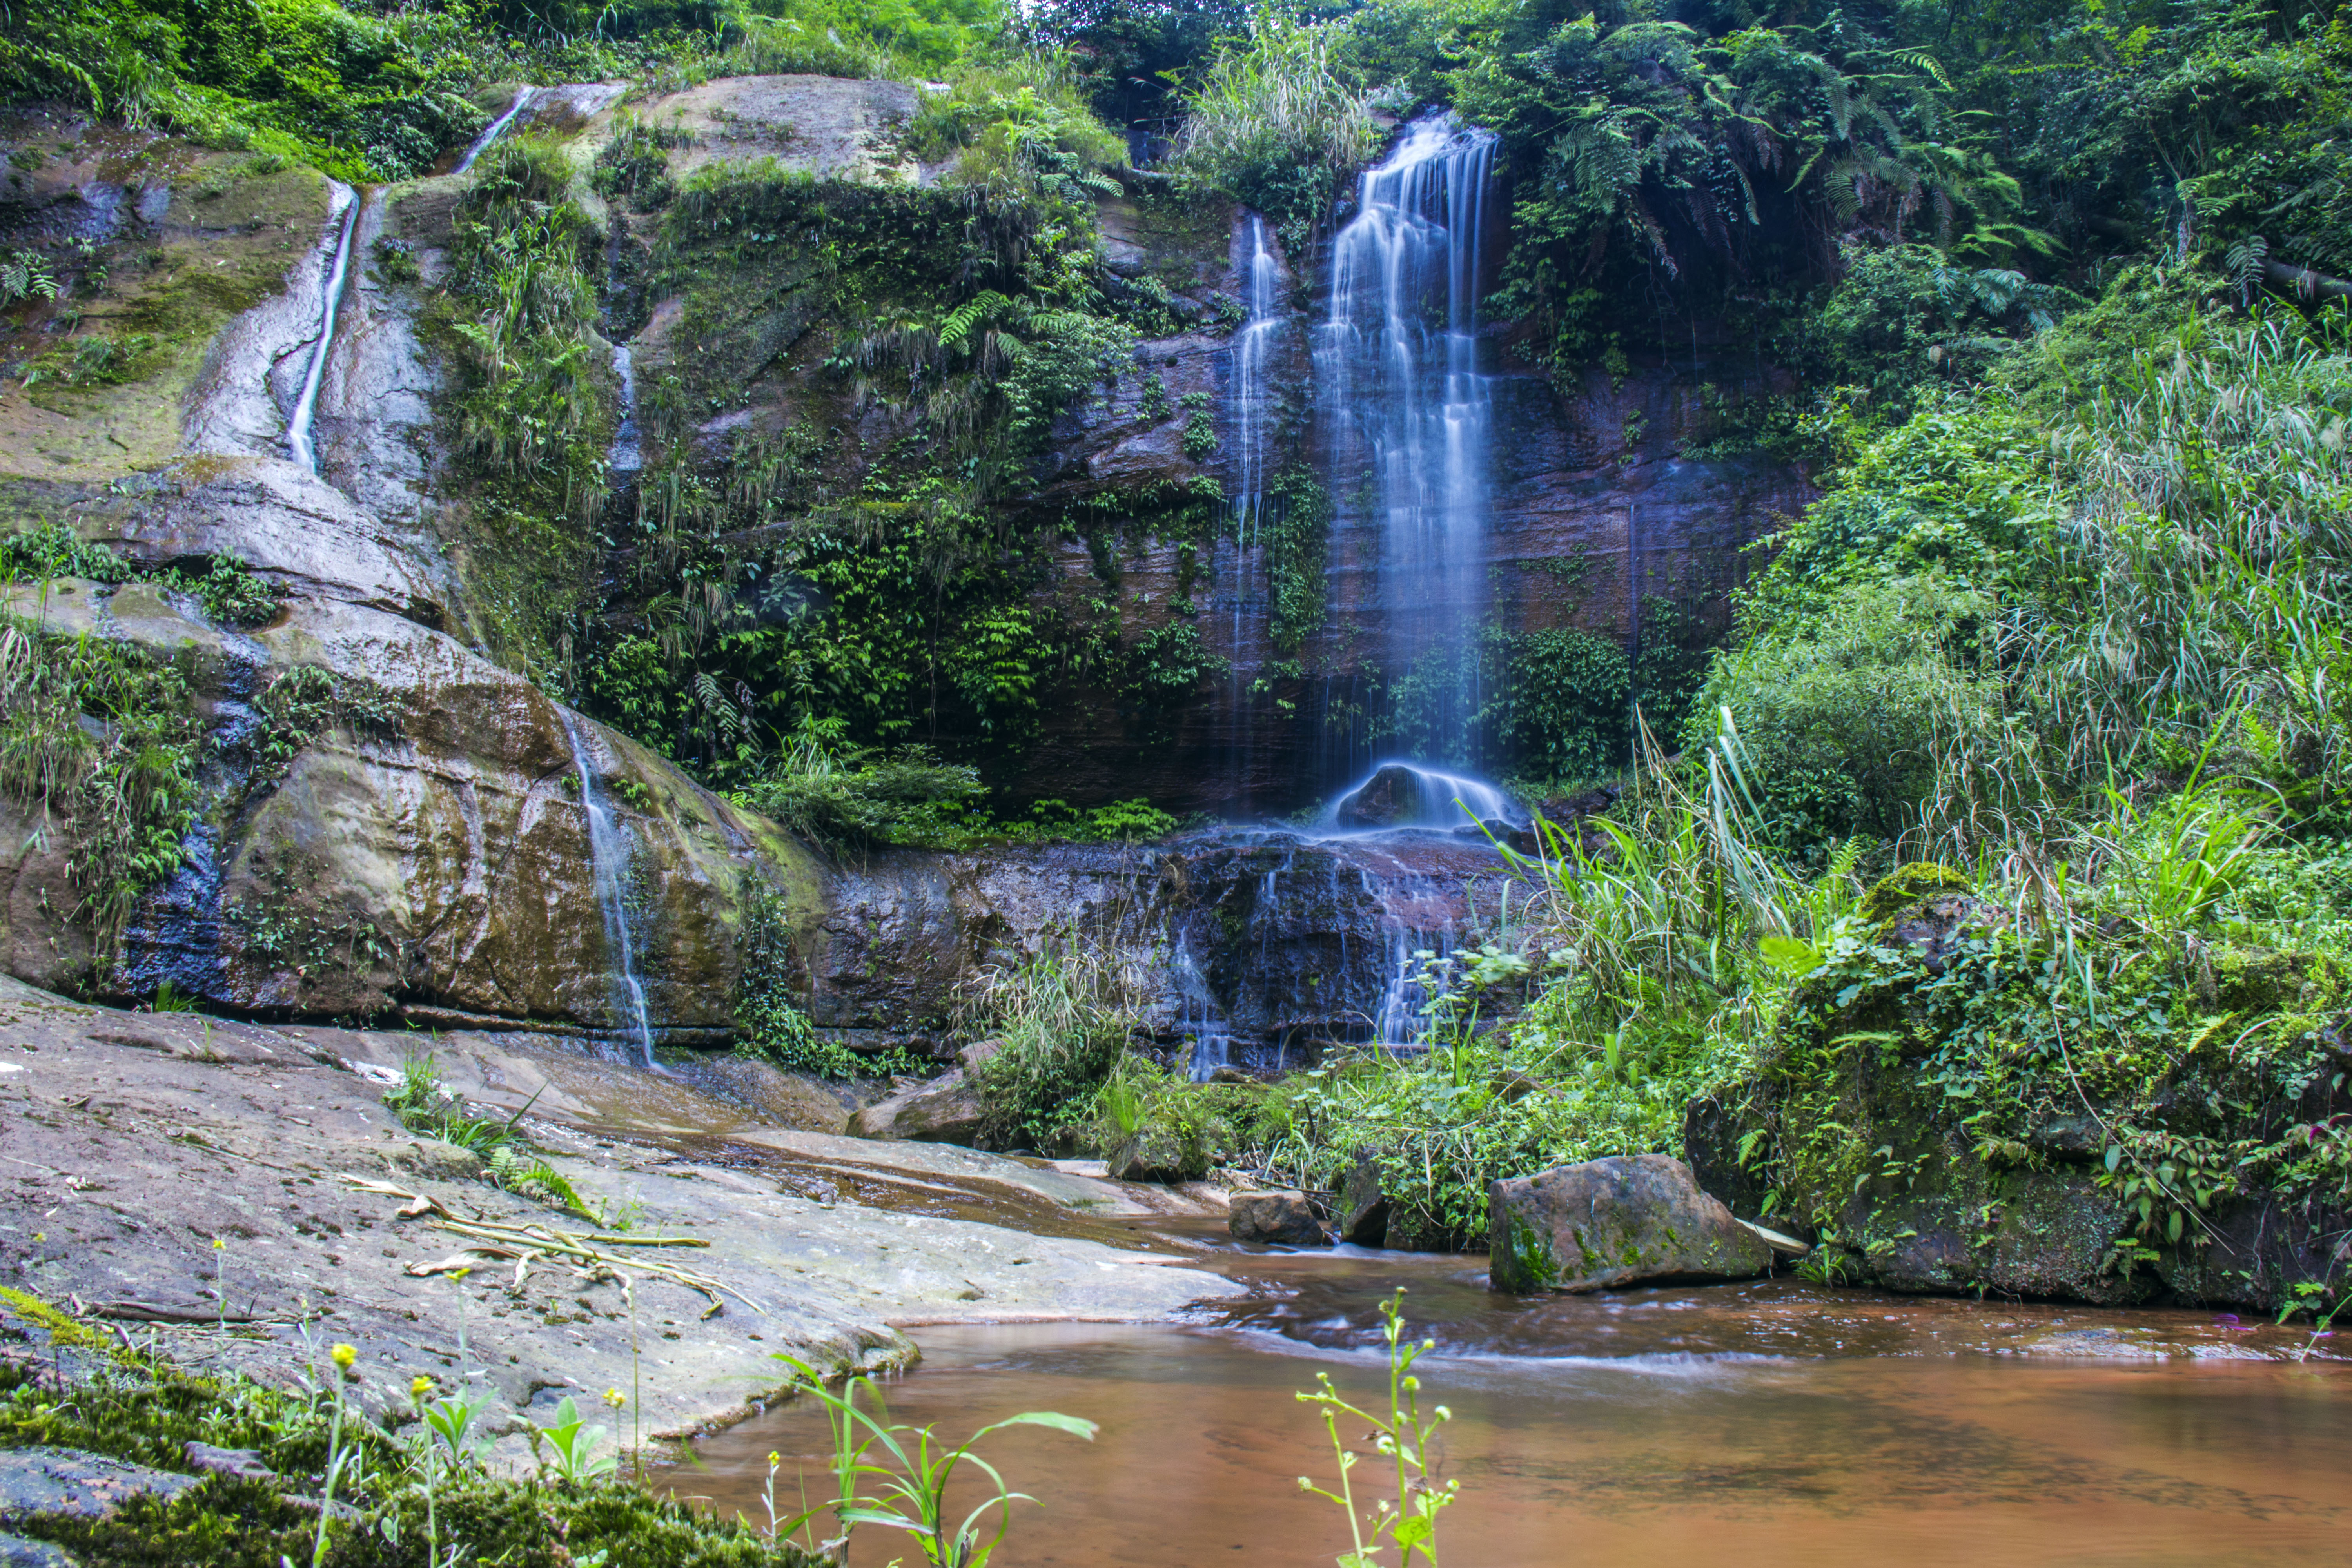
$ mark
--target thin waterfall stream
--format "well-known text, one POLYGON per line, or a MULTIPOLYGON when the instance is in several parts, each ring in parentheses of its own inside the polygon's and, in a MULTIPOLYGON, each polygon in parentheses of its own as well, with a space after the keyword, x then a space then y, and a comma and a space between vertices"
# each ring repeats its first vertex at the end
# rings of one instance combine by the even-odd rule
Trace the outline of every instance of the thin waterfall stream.
POLYGON ((453 173, 467 173, 478 157, 500 138, 517 119, 531 106, 540 90, 537 87, 527 85, 519 89, 509 107, 488 126, 466 152, 453 169, 453 173))
POLYGON ((638 1047, 646 1068, 657 1071, 645 990, 636 967, 635 944, 626 901, 626 879, 632 857, 630 842, 604 800, 581 721, 567 710, 562 712, 588 830, 593 885, 604 934, 614 1011, 638 1047))
POLYGON ((286 438, 290 460, 315 473, 319 467, 313 431, 318 396, 333 345, 339 311, 349 277, 350 261, 362 205, 358 194, 351 187, 330 182, 341 219, 337 241, 327 268, 319 328, 311 351, 303 381, 288 418, 286 438))

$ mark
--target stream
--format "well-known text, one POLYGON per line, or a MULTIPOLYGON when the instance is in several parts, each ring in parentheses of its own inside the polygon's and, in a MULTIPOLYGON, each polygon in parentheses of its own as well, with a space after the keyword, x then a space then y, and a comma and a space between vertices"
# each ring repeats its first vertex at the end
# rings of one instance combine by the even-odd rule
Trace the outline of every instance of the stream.
MULTIPOLYGON (((961 1435, 1022 1410, 1055 1410, 1102 1423, 1095 1443, 1030 1429, 998 1434, 982 1451, 1039 1504, 1022 1506, 998 1564, 1132 1568, 1328 1562, 1348 1545, 1338 1509, 1297 1490, 1301 1474, 1329 1485, 1335 1468, 1315 1414, 1292 1397, 1322 1372, 1359 1402, 1379 1397, 1378 1301, 1402 1283, 1411 1328, 1439 1342, 1420 1365, 1426 1404, 1450 1406, 1441 1473, 1463 1487, 1441 1524, 1446 1561, 1486 1567, 1583 1561, 1703 1562, 1730 1551, 1754 1563, 2257 1563, 2337 1560, 2348 1517, 2341 1479, 2352 1465, 2352 1377, 2329 1340, 2202 1310, 2108 1312, 2070 1306, 1893 1297, 1781 1280, 1515 1300, 1486 1292, 1481 1259, 1341 1250, 1314 1255, 1213 1253, 1206 1263, 1253 1286, 1253 1293, 1171 1325, 1041 1324, 916 1328, 924 1363, 887 1389, 893 1418, 961 1435)), ((830 1446, 821 1411, 794 1405, 707 1440, 674 1489, 761 1521, 769 1451, 782 1455, 779 1491, 796 1498, 796 1471, 821 1485, 830 1446)), ((850 1563, 873 1568, 908 1555, 909 1541, 870 1526, 856 1535, 850 1563)))

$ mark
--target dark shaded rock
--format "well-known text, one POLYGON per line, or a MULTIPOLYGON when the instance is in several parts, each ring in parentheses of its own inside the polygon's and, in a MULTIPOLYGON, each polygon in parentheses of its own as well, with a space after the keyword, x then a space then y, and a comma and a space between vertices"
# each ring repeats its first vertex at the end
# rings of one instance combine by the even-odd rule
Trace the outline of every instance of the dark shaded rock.
POLYGON ((1229 1231, 1234 1240, 1247 1243, 1299 1247, 1323 1247, 1329 1243, 1307 1197, 1297 1190, 1234 1194, 1230 1201, 1229 1231))
POLYGON ((1415 806, 1416 783, 1411 771, 1399 764, 1379 768, 1370 779, 1341 800, 1335 813, 1339 826, 1348 828, 1376 828, 1392 826, 1408 816, 1415 806))
POLYGON ((851 1135, 874 1139, 968 1143, 979 1134, 985 1110, 977 1090, 962 1069, 958 1068, 857 1110, 849 1120, 846 1130, 851 1135))
POLYGON ((77 1561, 60 1548, 52 1543, 7 1534, 0 1534, 0 1568, 78 1568, 77 1561))
POLYGON ((1415 1207, 1391 1201, 1389 1205, 1388 1224, 1379 1244, 1388 1250, 1419 1252, 1449 1253, 1460 1250, 1460 1237, 1448 1228, 1431 1221, 1415 1207))
POLYGON ((1339 1239, 1349 1244, 1376 1247, 1385 1245, 1390 1226, 1391 1205, 1381 1191, 1379 1167, 1372 1152, 1360 1149, 1340 1187, 1337 1209, 1339 1239))
POLYGON ((1209 1163, 1206 1152, 1193 1131, 1155 1120, 1124 1137, 1111 1152, 1107 1162, 1108 1173, 1115 1180, 1170 1184, 1198 1180, 1206 1174, 1209 1163))
POLYGON ((2053 1118, 2031 1129, 2024 1141, 2032 1150, 2068 1159, 2085 1159, 2102 1154, 2107 1141, 2105 1132, 2089 1115, 2053 1118))
POLYGON ((1743 1164, 1738 1145, 1745 1130, 1738 1111, 1711 1096, 1688 1101, 1684 1113, 1684 1154, 1701 1188, 1722 1201, 1736 1215, 1759 1215, 1771 1184, 1766 1173, 1743 1164))
POLYGON ((1656 1279, 1748 1278, 1766 1271, 1772 1260, 1771 1248, 1699 1187, 1688 1166, 1665 1155, 1614 1157, 1553 1169, 1528 1177, 1496 1181, 1489 1190, 1490 1289, 1518 1294, 1549 1289, 1581 1292, 1656 1279))

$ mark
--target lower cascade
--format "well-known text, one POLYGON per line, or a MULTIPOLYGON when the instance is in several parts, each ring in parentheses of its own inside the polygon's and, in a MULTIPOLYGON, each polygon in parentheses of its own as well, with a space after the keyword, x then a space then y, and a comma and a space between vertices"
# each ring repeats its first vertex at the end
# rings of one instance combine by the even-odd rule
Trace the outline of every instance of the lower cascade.
POLYGON ((644 986, 638 972, 628 899, 632 846, 604 799, 581 720, 565 710, 562 723, 569 740, 582 808, 586 823, 595 900, 600 912, 615 1016, 638 1048, 646 1068, 658 1070, 644 986))

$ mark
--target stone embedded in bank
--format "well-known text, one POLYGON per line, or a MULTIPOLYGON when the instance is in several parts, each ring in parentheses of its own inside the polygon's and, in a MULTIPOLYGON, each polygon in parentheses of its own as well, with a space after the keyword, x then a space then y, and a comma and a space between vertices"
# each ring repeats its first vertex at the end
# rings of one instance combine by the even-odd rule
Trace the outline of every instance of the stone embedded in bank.
POLYGON ((1688 1166, 1668 1155, 1651 1154, 1609 1158, 1551 1169, 1526 1177, 1496 1181, 1489 1189, 1490 1289, 1502 1292, 1585 1292, 1653 1280, 1682 1279, 1744 1279, 1764 1273, 1772 1262, 1772 1250, 1759 1235, 1735 1219, 1725 1205, 1701 1189, 1688 1166))
POLYGON ((1297 1247, 1324 1247, 1329 1243, 1306 1194, 1293 1190, 1234 1194, 1229 1204, 1229 1231, 1234 1240, 1251 1244, 1297 1247))
POLYGON ((977 1090, 963 1069, 959 1068, 860 1110, 849 1119, 846 1130, 850 1135, 882 1140, 898 1140, 969 1144, 979 1133, 985 1110, 977 1090))

